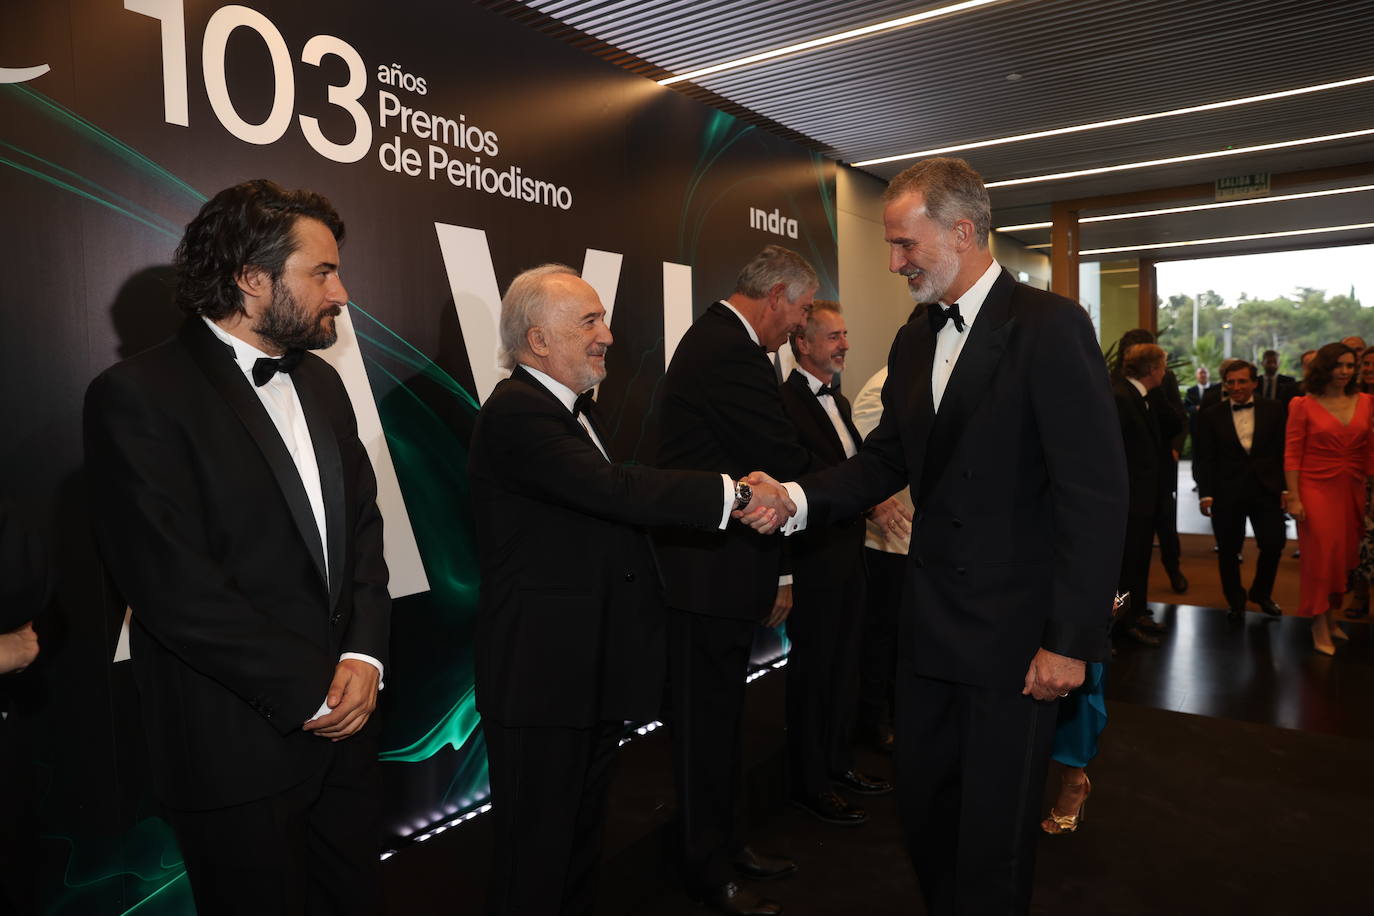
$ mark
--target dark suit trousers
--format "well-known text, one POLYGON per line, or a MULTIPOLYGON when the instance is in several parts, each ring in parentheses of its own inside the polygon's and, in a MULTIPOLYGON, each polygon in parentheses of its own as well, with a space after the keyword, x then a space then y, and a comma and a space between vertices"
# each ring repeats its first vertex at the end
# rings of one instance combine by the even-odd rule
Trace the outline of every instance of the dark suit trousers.
POLYGON ((910 851, 929 913, 933 916, 1024 914, 1029 909, 1042 794, 1058 711, 1056 703, 1037 701, 1011 687, 985 688, 922 677, 913 672, 908 662, 899 662, 897 681, 896 764, 899 804, 910 851))
POLYGON ((590 728, 536 727, 505 727, 493 722, 482 722, 489 763, 495 846, 486 911, 494 916, 553 916, 557 914, 590 914, 593 909, 595 881, 601 853, 608 790, 623 722, 605 722, 590 728))
POLYGON ((332 745, 329 765, 319 773, 279 795, 232 807, 200 811, 168 811, 169 817, 184 858, 199 916, 290 914, 375 916, 382 908, 380 853, 381 838, 376 736, 379 724, 375 717, 362 732, 332 745))
POLYGON ((897 617, 905 575, 907 556, 865 547, 864 558, 868 576, 868 593, 861 652, 857 724, 859 729, 871 731, 892 726, 893 691, 896 669, 898 629, 897 617))
POLYGON ((731 860, 742 844, 737 831, 737 793, 741 772, 741 729, 745 684, 756 621, 713 617, 670 608, 667 629, 672 746, 675 779, 683 837, 684 877, 690 891, 702 891, 735 879, 731 860))
POLYGON ((1218 548, 1218 568, 1223 591, 1229 606, 1234 609, 1244 609, 1247 595, 1241 581, 1239 555, 1243 547, 1247 517, 1253 527, 1259 556, 1249 595, 1256 599, 1272 598, 1272 590, 1286 539, 1286 523, 1277 495, 1257 488, 1255 493, 1237 500, 1214 500, 1212 514, 1212 525, 1218 548))
POLYGON ((1133 626, 1136 619, 1143 616, 1147 602, 1148 582, 1151 559, 1154 523, 1153 516, 1130 514, 1127 519, 1122 561, 1118 581, 1118 591, 1130 593, 1130 603, 1127 609, 1118 617, 1114 627, 1117 632, 1121 632, 1133 626))
POLYGON ((786 626, 791 645, 787 669, 786 722, 791 793, 812 796, 831 790, 830 775, 853 770, 852 734, 858 691, 858 663, 866 594, 863 564, 857 564, 854 573, 841 582, 818 582, 799 572, 795 575, 792 608, 786 626))
POLYGON ((1178 570, 1181 556, 1181 547, 1177 526, 1177 500, 1178 462, 1170 460, 1160 460, 1160 487, 1157 500, 1154 524, 1154 533, 1159 545, 1160 559, 1166 571, 1172 573, 1178 570))

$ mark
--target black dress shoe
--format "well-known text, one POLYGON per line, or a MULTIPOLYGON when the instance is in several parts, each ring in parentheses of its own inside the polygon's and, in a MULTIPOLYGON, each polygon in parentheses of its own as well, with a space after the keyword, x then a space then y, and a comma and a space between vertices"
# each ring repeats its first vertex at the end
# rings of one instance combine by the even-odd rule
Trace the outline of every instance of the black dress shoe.
POLYGON ((1266 614, 1273 617, 1277 617, 1282 615, 1282 610, 1280 606, 1270 598, 1258 598, 1251 596, 1251 600, 1266 614))
POLYGON ((1150 618, 1142 617, 1136 620, 1135 627, 1147 633, 1156 634, 1163 634, 1167 629, 1165 626, 1150 618))
POLYGON ((1227 612, 1227 617, 1228 621, 1235 622, 1242 621, 1246 613, 1244 608, 1231 607, 1227 612))
POLYGON ((1133 626, 1126 631, 1126 636, 1138 643, 1150 647, 1159 647, 1161 643, 1160 639, 1144 631, 1138 626, 1133 626))
POLYGON ((782 913, 782 907, 775 902, 762 897, 751 890, 734 881, 730 881, 709 890, 694 898, 694 902, 719 912, 733 916, 774 916, 782 913))
POLYGON ((882 795, 890 793, 893 788, 893 784, 887 781, 870 777, 856 770, 851 769, 842 774, 832 774, 830 778, 833 783, 858 794, 869 795, 882 795))
POLYGON ((1189 585, 1188 581, 1180 570, 1173 570, 1169 572, 1169 578, 1172 590, 1176 593, 1182 594, 1188 590, 1189 585))
POLYGON ((797 866, 795 861, 787 857, 758 853, 748 846, 744 846, 732 861, 732 865, 741 876, 757 880, 768 880, 783 877, 796 871, 797 866))
POLYGON ((845 826, 856 826, 864 823, 867 819, 867 814, 863 809, 852 805, 835 792, 830 791, 808 796, 795 797, 791 798, 791 804, 828 823, 845 826))

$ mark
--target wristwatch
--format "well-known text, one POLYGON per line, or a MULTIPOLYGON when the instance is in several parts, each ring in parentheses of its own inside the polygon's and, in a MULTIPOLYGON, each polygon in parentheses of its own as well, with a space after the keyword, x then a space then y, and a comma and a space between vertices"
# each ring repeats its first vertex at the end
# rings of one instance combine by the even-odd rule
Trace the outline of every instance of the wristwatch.
POLYGON ((752 488, 745 482, 744 478, 735 481, 735 498, 734 511, 742 511, 748 506, 752 499, 752 488))

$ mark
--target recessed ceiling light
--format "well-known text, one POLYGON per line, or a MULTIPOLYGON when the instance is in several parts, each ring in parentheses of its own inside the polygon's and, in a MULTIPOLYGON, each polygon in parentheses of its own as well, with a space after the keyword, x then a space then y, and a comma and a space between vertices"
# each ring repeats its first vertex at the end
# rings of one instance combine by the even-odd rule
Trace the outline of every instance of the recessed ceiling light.
POLYGON ((901 28, 931 19, 987 5, 1005 0, 965 0, 951 5, 901 17, 776 49, 755 54, 660 80, 658 84, 664 86, 750 65, 868 35, 901 28))
POLYGON ((1367 229, 1374 229, 1374 223, 1365 223, 1260 233, 1192 240, 1082 250, 1078 252, 1079 256, 1101 255, 1129 251, 1154 250, 1164 248, 1205 245, 1270 238, 1299 236, 1323 233, 1353 231, 1367 229))
POLYGON ((856 168, 910 159, 941 155, 959 151, 1024 141, 1135 123, 1162 118, 1190 114, 1231 107, 1374 82, 1374 74, 1361 77, 1303 87, 1271 93, 1140 115, 1107 120, 993 139, 937 148, 866 160, 853 163, 856 168))
POLYGON ((1022 79, 1022 75, 1017 72, 1012 72, 1007 75, 1005 79, 1010 82, 1017 82, 1022 79))
MULTIPOLYGON (((1374 184, 1288 194, 1234 201, 1182 206, 1079 218, 1078 223, 1092 223, 1124 220, 1146 217, 1261 204, 1361 192, 1374 191, 1374 184)), ((1010 232, 1049 229, 1053 223, 1048 221, 995 228, 999 232, 1010 232)))
POLYGON ((1347 139, 1374 134, 1374 127, 1350 132, 1245 147, 1231 148, 1203 153, 1086 169, 985 183, 985 187, 990 189, 1010 186, 1088 176, 1237 155, 1347 139))

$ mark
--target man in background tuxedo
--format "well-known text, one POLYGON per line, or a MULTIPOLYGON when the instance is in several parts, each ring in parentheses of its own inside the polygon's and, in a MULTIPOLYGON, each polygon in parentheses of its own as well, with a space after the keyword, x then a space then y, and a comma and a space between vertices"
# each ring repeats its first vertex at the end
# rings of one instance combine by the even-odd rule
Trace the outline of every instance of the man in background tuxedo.
POLYGON ((1161 429, 1147 396, 1161 385, 1167 371, 1167 359, 1164 351, 1155 344, 1134 344, 1123 353, 1122 376, 1114 381, 1113 388, 1127 468, 1129 498, 1125 539, 1117 591, 1130 594, 1130 604, 1115 623, 1116 632, 1144 645, 1159 646, 1160 640, 1140 626, 1145 616, 1155 517, 1160 491, 1159 476, 1161 472, 1161 429))
POLYGON ((884 225, 891 271, 902 274, 922 312, 899 331, 890 353, 882 419, 853 459, 786 485, 799 509, 786 531, 818 527, 854 515, 910 484, 916 508, 901 611, 896 730, 899 803, 920 885, 931 914, 1028 912, 1041 796, 1058 711, 1055 702, 1083 682, 1086 661, 1104 658, 1125 503, 1125 473, 1106 372, 1091 320, 1078 303, 1017 283, 988 251, 992 209, 981 177, 960 159, 937 158, 921 161, 894 178, 885 192, 884 225))
POLYGON ((1279 399, 1256 397, 1257 378, 1255 366, 1243 360, 1229 364, 1222 381, 1228 400, 1201 412, 1192 465, 1202 514, 1210 516, 1218 548, 1218 569, 1230 619, 1239 621, 1245 612, 1247 596, 1269 616, 1280 616, 1282 610, 1272 599, 1272 589, 1286 540, 1284 456, 1285 440, 1285 407, 1279 399), (1244 543, 1247 518, 1253 527, 1259 555, 1249 594, 1241 583, 1239 556, 1244 543))
POLYGON ((88 388, 85 407, 86 466, 100 551, 121 596, 132 608, 131 651, 154 790, 162 801, 181 848, 199 914, 374 914, 381 911, 379 808, 375 785, 378 721, 373 715, 387 656, 390 606, 374 474, 341 379, 325 361, 306 351, 329 347, 336 339, 335 319, 349 299, 338 272, 344 224, 324 196, 258 179, 221 191, 190 222, 176 252, 177 302, 188 317, 174 338, 103 372, 88 388))
MULTIPOLYGON (((787 672, 786 724, 792 803, 825 822, 843 825, 862 824, 868 815, 836 791, 834 785, 865 796, 891 792, 891 784, 854 770, 852 735, 858 690, 858 662, 866 599, 863 515, 856 515, 821 529, 803 532, 790 542, 794 574, 792 610, 786 628, 792 644, 787 672)), ((781 388, 783 404, 803 444, 829 466, 855 455, 863 439, 853 423, 850 404, 837 387, 849 346, 840 303, 815 299, 803 333, 792 335, 791 344, 797 365, 781 388)), ((875 509, 885 519, 900 513, 895 502, 888 500, 875 509)))
MULTIPOLYGON (((742 524, 732 524, 723 532, 660 530, 656 535, 669 610, 668 639, 673 752, 683 835, 685 880, 690 895, 725 913, 780 913, 780 906, 735 883, 736 876, 771 878, 795 869, 792 860, 755 853, 735 835, 736 787, 740 769, 742 707, 751 647, 757 625, 776 626, 786 619, 792 605, 792 571, 784 566, 783 539, 762 536, 742 524)), ((664 468, 724 471, 736 478, 760 467, 788 479, 823 464, 800 440, 784 409, 774 366, 768 355, 803 327, 818 285, 814 270, 799 254, 780 246, 768 245, 742 268, 732 295, 707 307, 679 341, 659 392, 660 440, 657 464, 664 468)))
POLYGON ((1219 398, 1220 392, 1220 385, 1209 382, 1210 373, 1206 366, 1199 366, 1195 372, 1196 383, 1185 390, 1183 402, 1187 416, 1188 430, 1190 437, 1196 437, 1196 421, 1199 412, 1204 406, 1210 406, 1211 400, 1207 405, 1203 403, 1210 393, 1219 398))
POLYGON ((1261 362, 1263 369, 1263 377, 1259 379, 1255 392, 1256 396, 1279 402, 1286 412, 1289 401, 1299 393, 1298 383, 1292 376, 1279 374, 1279 353, 1271 348, 1262 354, 1261 362))
POLYGON ((487 911, 494 914, 590 913, 614 752, 627 722, 654 720, 661 710, 665 663, 665 614, 655 558, 644 525, 689 525, 708 531, 726 528, 732 509, 758 509, 767 487, 743 497, 728 474, 662 470, 613 464, 591 392, 605 378, 605 356, 613 341, 597 292, 566 265, 548 264, 523 272, 511 284, 501 305, 502 360, 513 374, 498 384, 480 409, 468 458, 482 575, 476 647, 476 695, 489 758, 496 840, 487 911))

